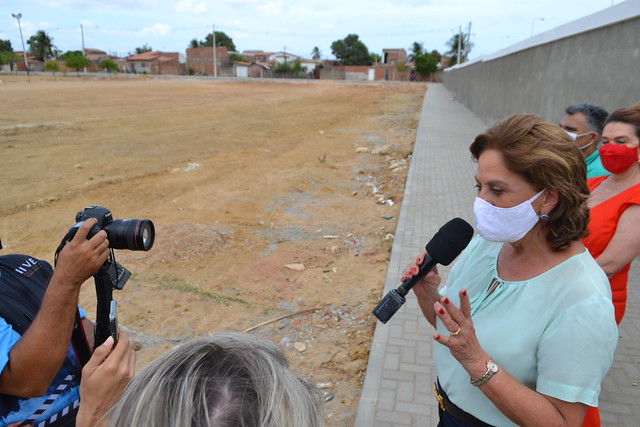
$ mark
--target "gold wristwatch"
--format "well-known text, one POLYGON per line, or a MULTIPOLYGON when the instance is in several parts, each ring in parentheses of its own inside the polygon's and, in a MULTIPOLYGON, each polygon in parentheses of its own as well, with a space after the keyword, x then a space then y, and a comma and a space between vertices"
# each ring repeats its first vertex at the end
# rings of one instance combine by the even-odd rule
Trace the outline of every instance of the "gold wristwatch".
POLYGON ((494 374, 498 372, 499 368, 497 364, 496 364, 490 359, 486 363, 487 370, 483 376, 477 379, 470 378, 470 383, 475 386, 480 386, 486 383, 494 374))

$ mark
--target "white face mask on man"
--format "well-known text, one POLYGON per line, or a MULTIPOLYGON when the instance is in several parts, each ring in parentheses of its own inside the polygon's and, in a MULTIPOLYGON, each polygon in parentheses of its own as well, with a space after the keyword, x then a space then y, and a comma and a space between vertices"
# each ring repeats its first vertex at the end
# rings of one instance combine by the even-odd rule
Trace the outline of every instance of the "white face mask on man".
POLYGON ((534 210, 532 204, 545 190, 543 189, 533 197, 516 206, 509 208, 502 208, 494 206, 477 196, 474 203, 474 214, 478 231, 483 238, 490 241, 499 242, 514 242, 519 240, 523 237, 535 226, 539 219, 539 215, 534 210))
MULTIPOLYGON (((580 134, 573 133, 563 129, 565 133, 569 135, 574 141, 579 137, 591 134, 592 132, 588 132, 580 134)), ((585 149, 594 144, 597 141, 593 141, 589 143, 578 147, 581 150, 585 149)))

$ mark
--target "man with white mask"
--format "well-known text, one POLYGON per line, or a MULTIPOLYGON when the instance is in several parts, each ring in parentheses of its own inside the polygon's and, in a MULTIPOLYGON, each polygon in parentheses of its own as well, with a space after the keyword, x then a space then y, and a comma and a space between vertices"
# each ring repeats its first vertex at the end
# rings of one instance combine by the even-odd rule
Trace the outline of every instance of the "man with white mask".
POLYGON ((601 107, 593 104, 585 103, 571 105, 565 109, 565 115, 560 122, 560 127, 572 138, 584 157, 587 168, 587 178, 607 175, 611 174, 603 166, 599 156, 598 146, 599 147, 603 124, 609 113, 601 107))

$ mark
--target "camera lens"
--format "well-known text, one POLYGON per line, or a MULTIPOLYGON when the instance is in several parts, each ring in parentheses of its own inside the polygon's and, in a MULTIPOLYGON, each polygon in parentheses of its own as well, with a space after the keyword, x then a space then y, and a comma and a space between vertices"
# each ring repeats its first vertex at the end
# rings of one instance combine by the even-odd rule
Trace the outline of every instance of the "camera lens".
POLYGON ((126 249, 136 251, 147 251, 151 249, 153 245, 155 236, 154 226, 151 220, 143 219, 128 219, 124 220, 113 220, 103 228, 107 233, 109 241, 109 247, 116 249, 126 249))

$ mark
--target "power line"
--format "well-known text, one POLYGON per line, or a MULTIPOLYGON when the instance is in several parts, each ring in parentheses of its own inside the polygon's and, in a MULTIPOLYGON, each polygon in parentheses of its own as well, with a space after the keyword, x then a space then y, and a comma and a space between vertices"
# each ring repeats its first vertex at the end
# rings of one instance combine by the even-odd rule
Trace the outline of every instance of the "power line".
MULTIPOLYGON (((255 35, 272 36, 310 38, 319 38, 336 37, 335 33, 302 33, 293 31, 285 32, 277 31, 253 30, 237 27, 217 26, 218 30, 255 35)), ((358 35, 362 38, 376 38, 406 36, 416 36, 442 32, 448 32, 450 28, 441 28, 439 29, 420 30, 408 32, 395 32, 377 33, 358 35)), ((103 31, 130 33, 153 30, 156 27, 114 27, 86 24, 81 24, 87 29, 103 31)), ((167 29, 172 32, 202 30, 207 31, 211 27, 206 25, 189 27, 172 27, 167 24, 167 29)), ((78 26, 72 27, 52 27, 45 30, 46 32, 69 31, 78 32, 78 26)), ((5 34, 18 33, 14 31, 4 31, 5 34)))

